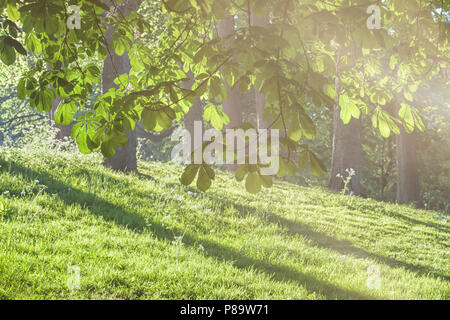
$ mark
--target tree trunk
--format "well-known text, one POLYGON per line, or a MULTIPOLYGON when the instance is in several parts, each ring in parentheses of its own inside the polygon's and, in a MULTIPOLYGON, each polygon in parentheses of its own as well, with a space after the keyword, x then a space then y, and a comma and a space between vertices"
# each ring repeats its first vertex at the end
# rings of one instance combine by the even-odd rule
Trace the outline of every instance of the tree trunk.
MULTIPOLYGON (((137 159, 136 155, 137 149, 137 136, 135 132, 128 130, 126 133, 128 137, 128 143, 123 147, 117 148, 116 154, 110 158, 104 160, 104 165, 118 171, 129 172, 137 171, 137 159)), ((108 54, 107 58, 103 61, 101 85, 102 87, 102 92, 105 93, 111 88, 118 88, 114 83, 114 79, 118 76, 130 72, 131 68, 129 57, 127 52, 120 56, 115 54, 114 50, 110 50, 111 56, 108 54)), ((126 16, 131 12, 137 10, 140 1, 130 0, 119 6, 120 14, 126 16)), ((105 37, 109 45, 112 38, 114 31, 111 27, 106 33, 105 37)))
POLYGON ((420 190, 418 172, 417 145, 416 141, 417 137, 417 133, 416 130, 410 134, 406 133, 404 129, 400 127, 401 133, 396 137, 397 147, 397 203, 413 203, 420 206, 420 190))
MULTIPOLYGON (((191 150, 194 151, 194 140, 193 142, 194 134, 194 125, 195 121, 203 121, 203 111, 200 98, 196 96, 194 104, 189 110, 189 112, 185 115, 184 119, 185 129, 189 131, 191 138, 191 150)), ((183 82, 182 87, 187 89, 191 89, 194 83, 194 76, 191 70, 188 74, 190 81, 183 82)))
POLYGON ((383 139, 382 144, 382 148, 380 156, 380 200, 384 201, 389 199, 386 196, 386 189, 389 183, 391 176, 395 169, 395 163, 394 165, 395 157, 393 147, 393 136, 391 135, 387 140, 383 139))
MULTIPOLYGON (((242 125, 242 112, 241 101, 242 99, 241 94, 238 88, 234 89, 227 83, 225 85, 227 90, 228 96, 223 102, 223 111, 230 117, 230 122, 228 128, 238 127, 242 125)), ((224 38, 230 35, 234 30, 234 16, 229 15, 223 20, 219 22, 218 29, 218 35, 220 38, 224 38)), ((231 44, 232 40, 228 40, 226 44, 229 45, 231 44)))
POLYGON ((49 113, 49 125, 56 130, 56 139, 63 141, 66 138, 70 137, 73 124, 71 124, 67 126, 60 125, 56 125, 54 120, 55 114, 59 105, 61 101, 60 98, 58 98, 52 101, 52 108, 50 112, 49 113))
POLYGON ((349 124, 344 125, 340 117, 341 109, 339 105, 339 94, 341 91, 341 84, 339 80, 339 62, 343 50, 341 49, 338 55, 336 71, 336 78, 335 82, 338 95, 334 108, 333 125, 333 137, 332 156, 331 173, 328 186, 331 190, 340 191, 344 189, 344 183, 341 178, 336 176, 339 174, 345 178, 348 176, 346 169, 352 169, 356 172, 348 186, 348 192, 357 195, 361 195, 360 173, 361 149, 361 137, 362 123, 361 119, 356 119, 352 118, 349 124))
MULTIPOLYGON (((259 129, 267 129, 271 124, 271 119, 264 120, 263 118, 264 110, 266 102, 266 98, 264 94, 262 94, 259 90, 255 88, 254 93, 255 103, 256 107, 257 127, 259 129)), ((269 23, 269 18, 259 18, 256 14, 252 13, 251 16, 251 22, 252 26, 262 27, 266 27, 269 23)))
POLYGON ((386 142, 384 139, 381 144, 381 149, 379 162, 380 172, 380 200, 384 200, 385 189, 386 185, 386 177, 385 158, 385 150, 386 142))
POLYGON ((345 126, 340 117, 340 107, 336 104, 334 112, 333 144, 332 151, 332 157, 331 174, 329 182, 329 188, 336 191, 340 191, 344 189, 344 183, 341 178, 337 177, 338 173, 345 178, 349 175, 344 171, 347 169, 352 169, 356 172, 348 186, 348 191, 356 195, 361 195, 360 172, 361 150, 361 119, 353 119, 345 126))

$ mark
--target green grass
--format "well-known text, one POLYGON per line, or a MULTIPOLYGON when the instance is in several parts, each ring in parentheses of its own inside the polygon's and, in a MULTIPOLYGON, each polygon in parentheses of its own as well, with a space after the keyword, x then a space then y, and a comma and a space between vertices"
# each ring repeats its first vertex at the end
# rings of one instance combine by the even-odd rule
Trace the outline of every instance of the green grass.
POLYGON ((439 213, 330 193, 321 189, 304 188, 282 182, 256 196, 251 195, 227 173, 219 173, 211 191, 204 193, 183 186, 178 182, 182 167, 158 163, 140 163, 140 175, 126 175, 103 168, 98 156, 81 156, 55 150, 40 151, 30 146, 20 149, 0 149, 0 299, 324 299, 449 299, 449 226, 436 218, 439 213), (77 265, 81 271, 81 290, 68 290, 68 266, 77 265), (374 270, 379 270, 379 287, 367 286, 374 270))

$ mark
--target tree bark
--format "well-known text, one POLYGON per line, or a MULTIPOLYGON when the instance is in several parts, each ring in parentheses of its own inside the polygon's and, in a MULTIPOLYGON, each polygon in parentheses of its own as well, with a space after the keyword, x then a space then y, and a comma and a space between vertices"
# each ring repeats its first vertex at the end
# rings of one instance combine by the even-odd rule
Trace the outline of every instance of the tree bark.
POLYGON ((353 119, 345 126, 340 117, 340 108, 337 104, 334 109, 333 143, 332 152, 332 157, 331 174, 328 186, 331 190, 340 191, 344 189, 344 182, 337 175, 339 174, 345 178, 348 174, 344 171, 347 169, 352 169, 356 172, 348 186, 348 192, 351 192, 355 195, 361 195, 360 172, 361 150, 361 119, 353 119))
POLYGON ((336 77, 335 84, 338 95, 334 108, 333 123, 333 137, 332 156, 331 173, 328 186, 331 190, 340 191, 344 189, 344 183, 340 177, 337 177, 338 173, 345 178, 349 175, 344 171, 347 169, 352 169, 356 172, 348 186, 348 192, 357 195, 361 195, 360 173, 361 151, 361 139, 362 123, 361 119, 356 119, 352 118, 349 124, 344 125, 340 117, 341 109, 339 105, 339 94, 342 88, 339 78, 339 63, 343 49, 341 48, 338 56, 336 70, 336 77))
POLYGON ((387 200, 386 195, 386 189, 390 180, 391 176, 395 169, 395 158, 393 146, 393 137, 392 135, 386 140, 384 138, 381 144, 381 149, 379 161, 380 173, 380 193, 379 198, 383 201, 387 200))
MULTIPOLYGON (((124 147, 117 148, 116 153, 113 157, 105 159, 104 164, 112 169, 125 172, 133 172, 137 171, 137 159, 136 155, 137 149, 137 137, 136 132, 127 130, 128 142, 124 147)), ((131 69, 130 60, 127 52, 120 56, 115 54, 114 50, 110 50, 110 55, 103 61, 101 85, 103 94, 105 93, 111 88, 118 88, 114 83, 114 79, 121 74, 129 73, 131 69)), ((118 7, 121 15, 127 16, 131 12, 137 10, 140 2, 135 0, 129 0, 118 7)), ((114 32, 113 28, 110 28, 105 35, 106 40, 109 44, 112 38, 114 32)))
MULTIPOLYGON (((227 83, 225 85, 227 90, 228 96, 223 102, 223 111, 230 117, 230 122, 227 128, 238 127, 242 125, 242 112, 241 101, 242 99, 241 94, 238 88, 234 89, 227 83)), ((234 30, 234 16, 228 15, 225 19, 219 22, 218 29, 218 36, 221 38, 225 38, 231 34, 234 30)), ((226 41, 226 45, 230 45, 232 41, 231 39, 226 41)))
POLYGON ((417 134, 416 130, 410 134, 406 133, 404 129, 400 127, 401 133, 396 137, 397 147, 397 203, 413 203, 420 206, 420 189, 418 171, 417 146, 417 134))
MULTIPOLYGON (((256 108, 257 126, 258 129, 267 129, 271 123, 271 119, 264 120, 263 117, 266 102, 266 98, 264 94, 262 94, 259 90, 255 88, 254 91, 254 95, 256 108)), ((269 23, 269 18, 259 18, 256 14, 252 13, 251 16, 251 25, 259 27, 266 27, 269 23)))
MULTIPOLYGON (((191 138, 191 150, 194 151, 194 140, 193 142, 194 134, 194 125, 195 121, 203 121, 203 111, 200 98, 196 96, 194 104, 189 110, 187 114, 185 115, 184 119, 185 129, 189 131, 191 138)), ((191 89, 194 83, 194 74, 190 71, 188 74, 190 80, 183 83, 182 86, 187 89, 191 89)))

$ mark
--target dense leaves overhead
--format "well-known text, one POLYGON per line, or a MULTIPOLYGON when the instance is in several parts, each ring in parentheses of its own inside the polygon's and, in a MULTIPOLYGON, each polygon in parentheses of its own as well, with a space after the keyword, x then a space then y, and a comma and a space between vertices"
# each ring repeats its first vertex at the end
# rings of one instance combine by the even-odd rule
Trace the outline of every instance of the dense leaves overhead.
MULTIPOLYGON (((71 134, 84 154, 99 150, 107 157, 114 155, 116 148, 127 143, 126 129, 133 130, 140 119, 148 131, 161 131, 171 127, 185 115, 197 97, 209 101, 205 109, 205 120, 220 131, 230 120, 217 104, 227 97, 226 83, 243 91, 256 87, 266 96, 265 117, 273 120, 272 128, 281 130, 282 149, 278 177, 309 167, 314 174, 320 175, 327 169, 306 143, 318 135, 311 106, 326 108, 341 107, 341 120, 345 123, 368 113, 384 138, 399 133, 399 126, 404 126, 408 132, 425 128, 414 102, 417 90, 426 79, 446 75, 449 61, 449 37, 448 8, 442 8, 442 1, 394 0, 380 2, 382 29, 372 31, 365 25, 369 16, 366 11, 373 1, 251 0, 160 0, 159 14, 164 18, 164 27, 156 42, 150 48, 141 38, 156 27, 138 11, 124 14, 127 1, 80 0, 76 1, 0 0, 0 58, 4 65, 12 65, 19 55, 36 55, 39 61, 18 79, 18 96, 22 99, 29 98, 31 106, 40 111, 50 111, 53 98, 62 98, 55 119, 59 125, 76 121, 71 134), (99 96, 93 107, 76 117, 77 111, 88 108, 87 98, 100 79, 100 69, 88 58, 107 59, 113 54, 129 54, 132 68, 130 74, 115 74, 117 87, 99 96), (228 37, 220 38, 217 33, 217 24, 228 15, 244 17, 245 23, 240 23, 228 37), (69 29, 66 24, 71 4, 80 7, 81 29, 69 29), (255 26, 251 18, 255 15, 260 18, 269 17, 271 22, 265 27, 255 26), (401 104, 399 113, 393 113, 387 106, 393 103, 401 104), (193 76, 194 84, 189 90, 182 85, 188 78, 193 76), (113 25, 112 41, 105 40, 113 25), (341 85, 336 87, 337 68, 341 85)), ((271 186, 272 178, 261 175, 259 166, 240 165, 236 175, 237 180, 246 179, 247 190, 254 193, 271 186)), ((210 165, 190 165, 186 169, 181 182, 190 185, 198 175, 197 185, 200 190, 207 190, 215 176, 210 165)))

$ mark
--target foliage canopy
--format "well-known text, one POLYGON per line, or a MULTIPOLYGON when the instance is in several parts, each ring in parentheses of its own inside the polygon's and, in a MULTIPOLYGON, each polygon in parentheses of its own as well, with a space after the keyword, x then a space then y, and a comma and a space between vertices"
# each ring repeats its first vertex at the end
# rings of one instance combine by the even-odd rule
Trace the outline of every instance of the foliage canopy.
MULTIPOLYGON (((24 72, 17 83, 17 94, 20 99, 30 98, 30 105, 40 111, 50 111, 54 98, 62 98, 55 119, 58 124, 68 124, 75 121, 71 135, 82 153, 100 150, 105 157, 114 156, 117 147, 127 144, 126 130, 133 130, 140 119, 148 131, 163 131, 185 116, 197 96, 209 101, 222 102, 227 96, 224 82, 245 92, 253 86, 266 95, 265 118, 273 120, 272 127, 282 131, 282 152, 278 177, 309 167, 314 174, 320 175, 327 169, 309 146, 309 141, 318 134, 310 107, 331 108, 338 103, 341 109, 341 118, 345 123, 364 114, 370 114, 373 124, 384 138, 399 133, 399 125, 408 132, 425 129, 415 101, 415 94, 424 81, 441 76, 446 77, 449 60, 449 14, 442 1, 392 0, 380 2, 382 26, 378 31, 366 28, 367 10, 373 1, 338 0, 333 2, 305 0, 275 0, 271 2, 255 0, 162 0, 159 10, 165 18, 163 31, 154 46, 148 47, 138 36, 151 33, 154 26, 138 10, 126 15, 121 12, 127 1, 81 0, 77 1, 0 0, 0 17, 3 28, 0 34, 0 58, 4 65, 12 65, 18 55, 36 55, 37 63, 24 72), (94 85, 100 82, 101 72, 95 63, 87 62, 89 57, 108 58, 114 52, 118 55, 129 54, 132 68, 130 74, 115 74, 116 87, 99 96, 90 110, 87 101, 94 85), (228 15, 239 14, 248 19, 224 39, 217 36, 217 24, 228 15), (80 6, 82 26, 80 30, 67 28, 68 8, 71 4, 80 6), (254 26, 252 15, 271 18, 267 27, 254 26), (196 82, 190 90, 182 86, 190 70, 196 82), (386 107, 393 103, 401 106, 398 114, 386 107), (112 41, 108 42, 105 35, 112 30, 112 41), (87 110, 75 118, 77 110, 87 110), (336 88, 336 77, 342 85, 336 88)), ((203 165, 199 167, 188 166, 181 180, 188 184, 198 175, 197 185, 203 190, 208 189, 215 174, 211 167, 203 165)), ((260 175, 258 166, 241 165, 235 177, 239 180, 247 179, 246 186, 270 186, 272 178, 260 175)), ((214 112, 206 112, 206 120, 221 130, 228 117, 219 109, 214 112)), ((260 187, 248 187, 249 192, 258 192, 260 187)))

